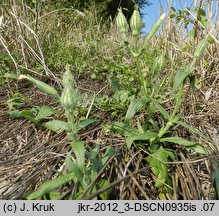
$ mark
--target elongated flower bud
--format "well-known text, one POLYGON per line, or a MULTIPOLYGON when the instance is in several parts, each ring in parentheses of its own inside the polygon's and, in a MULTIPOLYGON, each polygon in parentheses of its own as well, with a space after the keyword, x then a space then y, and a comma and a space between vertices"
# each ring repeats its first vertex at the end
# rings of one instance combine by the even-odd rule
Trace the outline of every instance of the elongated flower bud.
POLYGON ((63 84, 64 88, 61 95, 61 104, 69 111, 73 111, 73 110, 77 104, 78 98, 78 93, 76 88, 75 87, 75 81, 73 77, 70 72, 69 68, 67 67, 65 74, 64 72, 63 80, 63 84))
POLYGON ((166 14, 164 14, 166 13, 162 14, 158 21, 154 26, 149 34, 146 38, 144 42, 144 45, 146 45, 148 41, 152 40, 151 39, 155 34, 160 27, 165 18, 166 14))
POLYGON ((47 85, 47 84, 32 77, 28 75, 29 76, 25 75, 20 75, 18 79, 20 80, 25 79, 26 79, 30 81, 34 84, 40 89, 46 93, 51 95, 57 98, 59 98, 60 97, 58 91, 57 93, 56 89, 51 86, 47 85))
POLYGON ((126 32, 128 25, 128 23, 126 18, 123 13, 121 8, 120 7, 118 14, 116 18, 116 24, 120 32, 122 33, 126 32))
POLYGON ((133 36, 136 37, 140 34, 140 31, 142 27, 142 23, 140 14, 138 10, 139 9, 135 9, 133 12, 133 13, 130 20, 130 26, 133 36))

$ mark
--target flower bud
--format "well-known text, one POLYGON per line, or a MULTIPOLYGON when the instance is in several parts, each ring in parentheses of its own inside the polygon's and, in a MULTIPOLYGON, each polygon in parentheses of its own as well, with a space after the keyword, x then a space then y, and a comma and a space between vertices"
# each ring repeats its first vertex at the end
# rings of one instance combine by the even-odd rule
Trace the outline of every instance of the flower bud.
POLYGON ((77 105, 78 97, 78 93, 76 88, 75 87, 75 81, 73 77, 70 72, 69 68, 67 68, 65 74, 64 72, 63 80, 63 84, 64 88, 61 95, 61 103, 67 110, 72 111, 75 107, 77 105))
POLYGON ((64 88, 62 93, 61 96, 61 103, 68 111, 69 109, 69 111, 74 109, 77 103, 78 99, 77 91, 72 87, 67 87, 65 88, 64 88))
POLYGON ((40 89, 45 92, 55 97, 55 98, 59 98, 60 97, 58 91, 57 93, 56 89, 51 86, 50 86, 43 82, 32 77, 28 75, 24 75, 22 74, 17 78, 20 80, 26 79, 30 81, 34 84, 40 89))
POLYGON ((116 24, 120 32, 122 33, 126 32, 127 28, 128 25, 127 20, 123 13, 121 8, 120 7, 118 14, 116 18, 116 24))
POLYGON ((138 10, 139 9, 135 9, 133 12, 133 13, 130 20, 130 25, 132 32, 133 36, 136 37, 140 34, 140 31, 142 27, 142 23, 140 14, 138 10))
POLYGON ((165 12, 164 14, 162 14, 158 21, 154 26, 147 37, 146 38, 144 42, 144 47, 146 45, 148 41, 150 41, 160 27, 164 20, 166 16, 165 12))

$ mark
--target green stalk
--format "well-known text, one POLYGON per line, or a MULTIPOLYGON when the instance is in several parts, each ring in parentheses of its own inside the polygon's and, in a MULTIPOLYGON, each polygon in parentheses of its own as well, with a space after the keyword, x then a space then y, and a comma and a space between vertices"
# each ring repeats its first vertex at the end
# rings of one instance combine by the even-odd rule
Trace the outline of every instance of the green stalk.
POLYGON ((176 105, 175 103, 174 109, 171 115, 169 120, 164 128, 160 130, 159 134, 158 135, 159 139, 160 138, 165 134, 167 133, 170 128, 171 128, 174 123, 174 119, 176 115, 178 110, 180 107, 182 103, 183 88, 183 84, 182 84, 179 90, 178 94, 176 98, 176 105))
POLYGON ((77 125, 74 120, 73 112, 69 111, 66 110, 67 114, 68 123, 72 126, 71 127, 70 131, 73 137, 71 138, 74 138, 70 141, 74 142, 78 141, 77 132, 77 125))
POLYGON ((176 114, 182 103, 183 85, 184 87, 183 83, 179 89, 178 95, 177 95, 176 99, 176 103, 174 107, 174 109, 170 117, 169 122, 173 122, 174 118, 175 118, 176 114))
POLYGON ((137 71, 140 77, 141 87, 142 85, 144 92, 146 98, 148 94, 147 89, 147 81, 146 81, 141 69, 140 62, 138 58, 139 57, 135 57, 136 67, 137 67, 137 71))

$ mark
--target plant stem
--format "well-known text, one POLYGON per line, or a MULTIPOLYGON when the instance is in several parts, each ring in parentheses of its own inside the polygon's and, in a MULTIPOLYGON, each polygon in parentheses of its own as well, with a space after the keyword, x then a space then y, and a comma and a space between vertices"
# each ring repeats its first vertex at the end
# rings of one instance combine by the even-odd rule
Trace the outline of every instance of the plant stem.
POLYGON ((178 94, 176 98, 176 101, 173 112, 172 113, 169 120, 164 128, 160 130, 159 134, 158 135, 159 139, 160 138, 165 134, 166 134, 169 129, 171 128, 174 123, 174 119, 178 110, 180 107, 182 103, 183 85, 184 86, 183 84, 182 84, 178 92, 178 94))
POLYGON ((135 57, 136 67, 137 67, 137 71, 140 77, 140 81, 141 85, 143 88, 145 97, 149 96, 148 95, 147 88, 147 81, 146 81, 142 71, 141 69, 140 62, 138 58, 139 57, 135 57))
POLYGON ((178 94, 176 98, 176 103, 173 111, 169 120, 169 122, 172 122, 174 119, 176 114, 182 103, 183 86, 185 85, 182 84, 179 89, 178 94))
POLYGON ((75 142, 79 139, 78 138, 76 132, 77 134, 77 126, 75 122, 74 123, 74 119, 73 112, 67 110, 66 113, 67 111, 67 115, 68 123, 70 123, 71 127, 70 131, 73 136, 73 139, 70 141, 75 142))

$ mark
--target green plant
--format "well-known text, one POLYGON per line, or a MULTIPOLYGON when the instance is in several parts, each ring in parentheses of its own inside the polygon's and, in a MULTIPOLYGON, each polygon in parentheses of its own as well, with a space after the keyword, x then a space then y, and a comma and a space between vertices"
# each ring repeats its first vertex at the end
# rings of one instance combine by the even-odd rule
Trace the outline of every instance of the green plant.
MULTIPOLYGON (((25 109, 21 111, 16 109, 14 110, 9 111, 10 117, 15 118, 20 118, 22 117, 27 119, 31 121, 36 124, 42 121, 47 119, 47 118, 51 116, 57 112, 56 110, 49 106, 41 106, 43 107, 37 106, 32 107, 34 108, 29 109, 25 109)), ((15 103, 18 105, 20 105, 19 102, 12 102, 15 103)), ((7 102, 10 103, 9 107, 10 105, 11 107, 11 100, 7 102)))
MULTIPOLYGON (((184 85, 187 77, 190 81, 191 88, 194 90, 195 75, 194 71, 196 62, 206 48, 208 41, 208 35, 201 41, 193 55, 193 59, 191 63, 182 70, 177 72, 172 87, 166 95, 171 100, 175 101, 175 104, 171 112, 167 111, 163 105, 162 96, 159 92, 164 86, 164 82, 154 82, 154 77, 158 77, 157 74, 160 76, 165 59, 165 55, 164 54, 158 57, 158 61, 151 70, 144 74, 143 68, 139 57, 143 54, 145 47, 158 29, 164 19, 165 15, 163 15, 144 41, 144 47, 138 47, 138 41, 140 30, 140 21, 138 11, 135 10, 131 19, 131 28, 134 39, 134 48, 127 40, 125 43, 127 49, 132 56, 136 65, 136 69, 135 73, 137 74, 136 80, 141 86, 141 97, 132 100, 127 110, 124 122, 117 122, 111 125, 107 125, 106 129, 109 130, 114 131, 126 137, 126 143, 129 150, 134 143, 148 153, 146 160, 149 164, 154 174, 157 178, 155 185, 159 190, 161 199, 166 198, 165 191, 171 196, 172 195, 171 184, 171 180, 168 174, 168 161, 176 159, 176 153, 173 149, 165 147, 164 143, 176 144, 180 145, 188 149, 192 149, 196 152, 202 154, 207 154, 206 150, 202 145, 195 141, 189 141, 181 137, 171 136, 173 126, 178 126, 180 125, 204 138, 209 141, 207 137, 199 131, 193 128, 181 120, 183 113, 180 112, 180 107, 182 106, 184 85), (145 112, 147 120, 142 124, 138 119, 136 127, 132 127, 132 122, 136 113, 141 110, 145 112)), ((124 36, 125 38, 125 32, 121 31, 124 36)), ((165 75, 163 80, 166 80, 165 75)))
MULTIPOLYGON (((46 127, 56 132, 64 129, 67 133, 67 137, 70 143, 71 143, 72 151, 67 154, 65 161, 66 172, 60 173, 60 176, 52 180, 50 180, 42 184, 37 191, 26 195, 26 199, 60 199, 61 193, 54 191, 59 187, 64 186, 71 187, 73 184, 77 186, 75 193, 70 195, 69 199, 79 199, 89 193, 93 192, 100 187, 109 183, 106 179, 96 182, 98 174, 108 159, 114 155, 114 148, 107 148, 104 155, 100 157, 99 150, 99 146, 97 146, 93 149, 89 151, 86 150, 84 142, 79 138, 78 133, 81 129, 96 121, 95 119, 86 119, 80 122, 75 116, 75 108, 79 101, 80 96, 73 77, 70 72, 70 68, 68 66, 62 80, 63 87, 61 97, 54 87, 49 86, 46 84, 29 76, 20 75, 19 79, 26 79, 30 81, 43 91, 53 96, 56 100, 60 102, 65 109, 65 116, 67 117, 67 121, 56 120, 52 120, 45 123, 46 127)), ((34 120, 38 120, 43 116, 45 107, 42 106, 34 120)), ((105 199, 108 197, 109 193, 104 193, 99 196, 105 199)))

